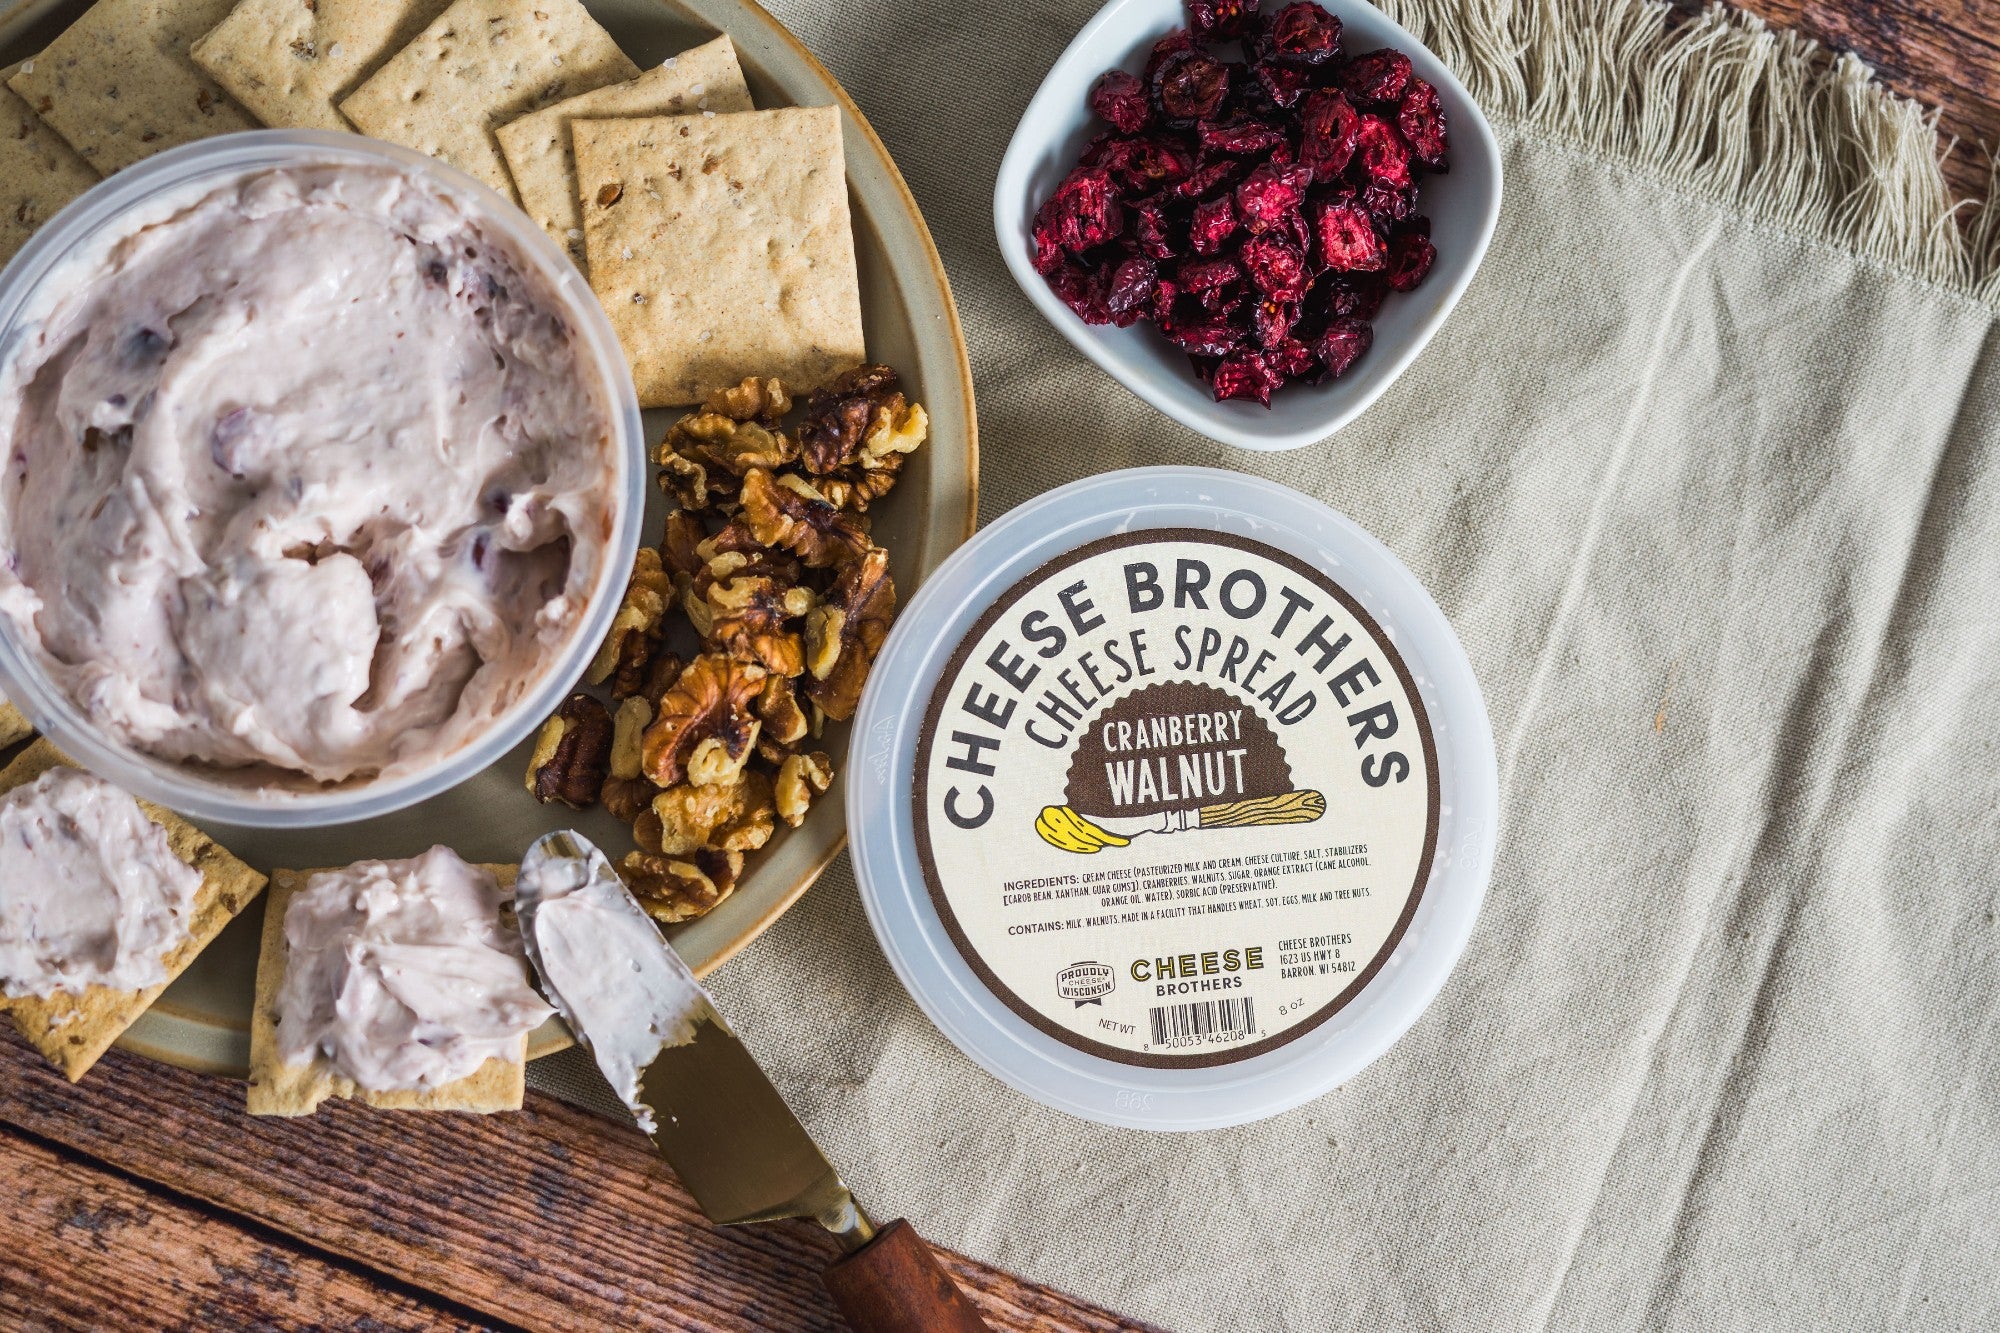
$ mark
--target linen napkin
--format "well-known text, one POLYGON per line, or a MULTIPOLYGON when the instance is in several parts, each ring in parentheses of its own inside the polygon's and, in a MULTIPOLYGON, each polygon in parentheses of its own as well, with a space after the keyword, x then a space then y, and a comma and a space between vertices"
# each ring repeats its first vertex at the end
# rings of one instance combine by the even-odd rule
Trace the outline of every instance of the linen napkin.
POLYGON ((1505 816, 1496 876, 1471 949, 1438 1002, 1395 1049, 1340 1090, 1281 1118, 1237 1130, 1165 1136, 1097 1127, 1042 1108, 992 1080, 943 1041, 899 988, 868 930, 844 856, 788 916, 713 979, 722 1004, 860 1194, 947 1245, 1173 1329, 1994 1327, 2000 1316, 2000 399, 1992 217, 1960 238, 1920 111, 1883 95, 1859 66, 1742 18, 1711 12, 1668 32, 1664 5, 1617 0, 1406 0, 1392 7, 1460 72, 1502 131, 1507 203, 1486 265, 1431 347, 1377 406, 1326 444, 1257 457, 1203 441, 1145 406, 1073 351, 1015 289, 994 246, 989 195, 1003 145, 1042 74, 1093 9, 1093 0, 1026 0, 1005 13, 943 0, 780 0, 772 6, 844 81, 895 155, 935 231, 966 326, 980 402, 985 520, 1058 484, 1111 467, 1181 462, 1252 470, 1311 492, 1369 527, 1424 579, 1463 637, 1495 718, 1505 816))

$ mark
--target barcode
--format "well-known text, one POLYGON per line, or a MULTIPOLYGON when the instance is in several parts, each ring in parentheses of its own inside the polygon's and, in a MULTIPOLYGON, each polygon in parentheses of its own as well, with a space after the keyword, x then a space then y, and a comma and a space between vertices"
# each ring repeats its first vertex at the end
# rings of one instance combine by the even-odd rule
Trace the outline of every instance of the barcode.
POLYGON ((1155 1045, 1174 1044, 1212 1036, 1232 1036, 1247 1035, 1255 1030, 1254 1007, 1250 996, 1150 1008, 1151 1039, 1155 1045))

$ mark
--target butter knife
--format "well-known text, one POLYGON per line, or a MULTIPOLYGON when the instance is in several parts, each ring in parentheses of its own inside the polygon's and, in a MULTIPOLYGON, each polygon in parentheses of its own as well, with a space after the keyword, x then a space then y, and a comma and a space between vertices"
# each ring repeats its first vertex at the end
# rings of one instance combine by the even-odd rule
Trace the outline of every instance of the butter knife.
POLYGON ((561 831, 540 838, 523 859, 516 889, 516 913, 523 944, 549 998, 712 1223, 733 1225, 787 1218, 811 1218, 832 1234, 844 1254, 823 1276, 831 1295, 857 1333, 968 1333, 989 1328, 906 1220, 877 1228, 721 1015, 708 995, 596 847, 575 832, 561 831))

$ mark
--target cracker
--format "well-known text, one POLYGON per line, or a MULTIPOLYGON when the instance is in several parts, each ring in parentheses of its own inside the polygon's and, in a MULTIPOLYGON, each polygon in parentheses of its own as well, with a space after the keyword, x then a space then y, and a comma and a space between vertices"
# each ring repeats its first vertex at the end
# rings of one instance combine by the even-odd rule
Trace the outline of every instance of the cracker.
POLYGON ((531 113, 498 128, 497 137, 524 208, 581 267, 585 263, 581 213, 570 128, 574 120, 712 112, 727 113, 751 110, 752 104, 731 39, 726 35, 684 53, 630 81, 599 88, 531 113))
MULTIPOLYGON (((98 175, 68 144, 41 121, 27 102, 5 87, 0 85, 0 264, 20 250, 36 229, 64 205, 96 183, 98 175)), ((21 68, 17 64, 0 71, 0 84, 13 77, 21 68)))
MULTIPOLYGON (((167 981, 137 992, 92 985, 76 995, 61 990, 48 997, 0 998, 0 1005, 23 1036, 70 1080, 75 1083, 215 937, 265 887, 266 879, 176 814, 140 799, 142 811, 165 830, 173 854, 202 873, 202 885, 195 896, 188 937, 166 957, 167 981)), ((39 739, 0 771, 0 793, 31 783, 55 766, 76 766, 46 739, 39 739)))
MULTIPOLYGON (((276 1034, 278 999, 286 969, 285 912, 291 900, 319 870, 275 870, 265 908, 252 1019, 247 1108, 251 1115, 296 1116, 312 1114, 327 1097, 352 1099, 382 1109, 486 1113, 520 1109, 524 1098, 527 1033, 521 1036, 513 1059, 490 1058, 466 1077, 428 1090, 372 1090, 359 1087, 321 1055, 301 1064, 285 1064, 279 1060, 276 1034)), ((484 865, 506 887, 512 888, 518 866, 484 865)))
POLYGON ((34 734, 34 725, 19 709, 9 702, 0 698, 0 749, 10 746, 34 734))
POLYGON ((778 377, 792 390, 811 391, 864 360, 863 330, 838 108, 817 107, 664 118, 573 121, 589 276, 631 363, 642 406, 689 405, 750 375, 778 377))
POLYGON ((436 20, 340 103, 340 110, 361 132, 424 152, 469 173, 511 198, 518 198, 493 132, 497 127, 532 110, 605 85, 634 78, 640 72, 577 0, 456 0, 436 20))
POLYGON ((220 23, 193 44, 190 58, 266 126, 346 131, 351 128, 335 104, 439 16, 450 0, 241 0, 220 23))
POLYGON ((189 59, 190 45, 224 18, 235 0, 99 0, 42 52, 6 81, 92 168, 105 176, 165 149, 216 135, 257 128, 257 122, 189 59))

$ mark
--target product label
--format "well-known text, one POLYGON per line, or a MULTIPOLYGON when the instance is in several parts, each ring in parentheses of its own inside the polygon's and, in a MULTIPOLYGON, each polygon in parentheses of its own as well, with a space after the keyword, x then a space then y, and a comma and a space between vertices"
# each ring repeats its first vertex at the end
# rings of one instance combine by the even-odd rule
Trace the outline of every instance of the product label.
POLYGON ((1274 547, 1221 533, 1149 529, 1095 541, 1036 570, 1001 596, 962 642, 927 703, 913 793, 917 846, 930 893, 957 948, 996 995, 1036 1028, 1099 1057, 1151 1067, 1209 1066, 1249 1058, 1295 1039, 1335 1014, 1369 982, 1400 940, 1428 878, 1438 830, 1439 794, 1432 729, 1405 663, 1380 628, 1333 579, 1274 547))

